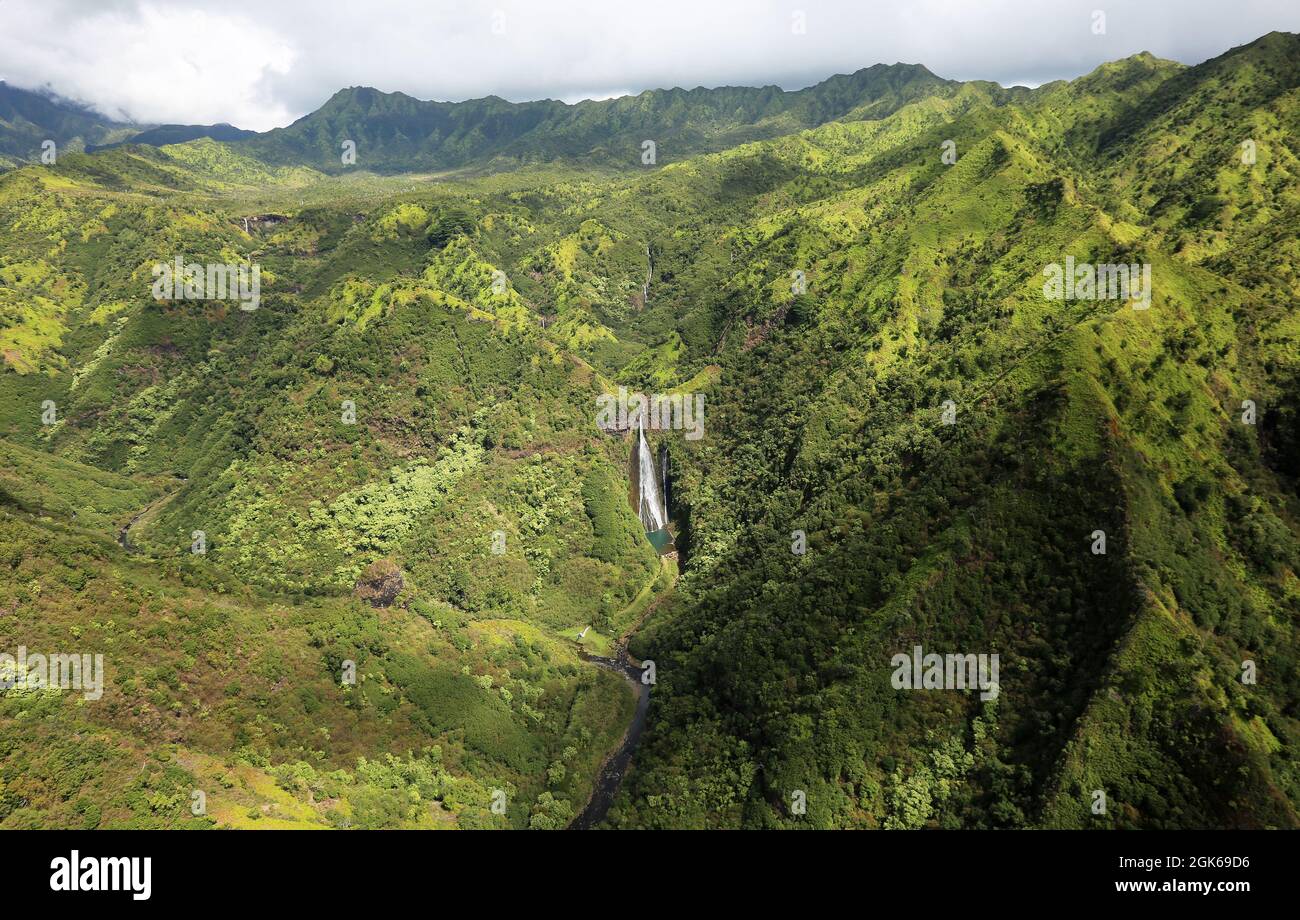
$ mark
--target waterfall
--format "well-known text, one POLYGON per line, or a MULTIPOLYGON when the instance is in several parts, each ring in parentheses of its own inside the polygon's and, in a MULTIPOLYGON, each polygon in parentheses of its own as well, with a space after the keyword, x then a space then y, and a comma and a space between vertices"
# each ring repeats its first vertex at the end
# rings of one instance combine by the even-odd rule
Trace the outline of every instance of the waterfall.
POLYGON ((638 512, 644 526, 650 532, 663 530, 666 526, 666 513, 660 496, 659 479, 655 461, 644 434, 644 424, 638 430, 638 481, 639 485, 638 512))
POLYGON ((668 470, 668 451, 666 443, 661 443, 659 450, 660 494, 662 505, 665 510, 665 516, 670 503, 670 498, 667 474, 668 470))
POLYGON ((651 252, 648 242, 645 248, 647 264, 647 275, 645 283, 643 285, 643 305, 648 305, 649 291, 650 283, 653 276, 653 267, 651 257, 651 252))

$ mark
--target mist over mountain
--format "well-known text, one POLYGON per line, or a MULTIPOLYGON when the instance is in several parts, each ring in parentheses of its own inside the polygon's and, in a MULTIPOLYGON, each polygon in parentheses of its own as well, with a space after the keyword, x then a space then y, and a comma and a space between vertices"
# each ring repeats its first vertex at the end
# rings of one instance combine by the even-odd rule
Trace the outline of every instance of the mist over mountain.
MULTIPOLYGON (((385 93, 365 86, 340 90, 315 111, 288 126, 260 134, 228 126, 167 125, 140 130, 110 122, 97 129, 91 149, 128 143, 161 146, 207 137, 222 141, 247 141, 243 148, 266 163, 305 165, 336 174, 351 165, 382 173, 449 168, 496 161, 496 166, 566 159, 621 166, 639 163, 641 141, 653 137, 674 158, 797 131, 840 118, 879 118, 922 96, 951 90, 959 84, 936 77, 920 65, 874 65, 851 74, 831 77, 807 89, 787 92, 775 86, 652 90, 637 95, 571 105, 553 100, 513 103, 494 97, 455 103, 421 101, 401 93, 385 93), (356 164, 345 164, 341 155, 343 141, 352 141, 360 152, 356 164), (112 142, 97 143, 111 127, 112 142)), ((41 145, 30 140, 43 132, 60 144, 83 150, 79 133, 91 129, 71 117, 83 110, 49 103, 41 107, 41 95, 9 88, 9 98, 30 113, 22 134, 17 129, 1 148, 36 160, 41 145)))
POLYGON ((43 141, 51 140, 68 152, 75 152, 90 146, 123 138, 137 133, 140 128, 112 121, 78 104, 46 94, 20 89, 0 81, 0 168, 40 160, 43 141))

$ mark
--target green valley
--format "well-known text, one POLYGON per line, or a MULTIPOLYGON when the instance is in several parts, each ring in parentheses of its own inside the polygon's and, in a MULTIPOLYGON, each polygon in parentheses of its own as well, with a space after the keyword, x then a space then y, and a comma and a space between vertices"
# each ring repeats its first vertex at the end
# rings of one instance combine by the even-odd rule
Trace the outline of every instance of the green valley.
POLYGON ((103 654, 104 696, 12 685, 0 692, 0 828, 565 828, 585 809, 615 751, 632 752, 599 826, 610 828, 1292 828, 1300 822, 1300 36, 1276 31, 1193 67, 1141 53, 1035 89, 941 79, 920 65, 878 65, 789 93, 775 87, 657 90, 600 102, 431 102, 354 86, 289 126, 258 134, 159 129, 135 142, 109 125, 68 124, 93 149, 34 162, 1 105, 0 308, 0 652, 103 654), (674 543, 661 557, 638 516, 637 431, 598 428, 598 397, 627 391, 703 398, 702 437, 646 426, 674 543), (915 692, 891 684, 895 655, 927 652, 998 656, 996 686, 915 692), (254 310, 227 296, 154 298, 156 264, 258 266, 261 298, 254 310), (1149 300, 1103 293, 1051 297, 1044 270, 1071 265, 1147 267, 1149 300), (634 673, 653 675, 641 734, 634 673))

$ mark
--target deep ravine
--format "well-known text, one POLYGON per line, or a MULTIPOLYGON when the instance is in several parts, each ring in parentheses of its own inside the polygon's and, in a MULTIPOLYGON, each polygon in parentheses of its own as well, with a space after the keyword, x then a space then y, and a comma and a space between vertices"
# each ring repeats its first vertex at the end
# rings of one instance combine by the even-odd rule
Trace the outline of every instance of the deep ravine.
POLYGON ((582 810, 568 827, 574 830, 586 830, 594 828, 604 820, 618 793, 645 726, 650 700, 650 685, 644 682, 642 664, 631 656, 627 648, 630 637, 675 588, 677 577, 675 554, 661 558, 661 570, 648 588, 651 592, 665 574, 670 576, 666 584, 622 637, 616 642, 614 657, 602 657, 583 654, 583 658, 595 665, 619 674, 631 684, 636 700, 633 717, 620 743, 602 763, 591 797, 582 810))

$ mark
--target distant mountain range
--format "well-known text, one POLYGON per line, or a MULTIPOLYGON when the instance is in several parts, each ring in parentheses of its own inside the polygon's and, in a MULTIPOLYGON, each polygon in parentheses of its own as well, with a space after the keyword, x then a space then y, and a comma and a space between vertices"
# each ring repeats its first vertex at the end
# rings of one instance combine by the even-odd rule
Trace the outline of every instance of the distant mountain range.
POLYGON ((941 79, 921 65, 894 64, 869 67, 846 76, 839 74, 806 89, 788 92, 774 86, 650 90, 634 96, 569 105, 555 100, 512 103, 494 96, 458 103, 424 102, 403 94, 356 86, 337 93, 318 110, 282 129, 275 129, 247 142, 251 152, 270 163, 309 165, 330 173, 342 170, 340 147, 345 138, 357 142, 358 166, 384 172, 461 166, 496 159, 526 162, 572 159, 641 166, 642 142, 653 140, 657 162, 667 162, 690 154, 724 149, 746 142, 780 136, 842 118, 881 118, 924 96, 954 91, 960 84, 941 79))
MULTIPOLYGON (((287 126, 258 133, 228 125, 148 125, 114 121, 77 102, 0 83, 0 169, 39 161, 42 141, 54 140, 60 151, 89 152, 130 144, 162 146, 206 138, 233 144, 236 149, 271 166, 305 166, 336 175, 354 168, 384 174, 472 167, 503 169, 525 164, 561 161, 611 167, 641 167, 644 141, 654 142, 654 162, 662 164, 817 127, 830 122, 882 120, 908 104, 927 99, 952 99, 975 90, 997 106, 1048 98, 1065 80, 1030 89, 980 81, 961 82, 940 78, 920 64, 877 64, 846 75, 835 75, 802 90, 786 91, 777 86, 655 89, 613 99, 568 104, 554 99, 515 103, 493 96, 459 102, 423 101, 405 94, 358 86, 339 90, 318 109, 287 126), (355 143, 355 163, 343 163, 344 142, 355 143)), ((1144 53, 1104 65, 1075 83, 1107 79, 1119 69, 1138 82, 1149 78, 1148 69, 1182 68, 1144 53)), ((1246 47, 1296 46, 1295 36, 1273 32, 1246 47)), ((1131 124, 1115 125, 1109 112, 1111 138, 1068 136, 1063 139, 1113 144, 1131 124)), ((1141 104, 1148 108, 1163 106, 1167 94, 1177 92, 1182 83, 1175 79, 1141 104)), ((1122 84, 1107 89, 1122 96, 1132 87, 1122 84)), ((1070 130, 1089 132, 1086 118, 1070 130)))
POLYGON ((585 101, 572 105, 554 100, 512 103, 495 96, 455 103, 424 101, 367 87, 341 89, 317 110, 288 126, 259 133, 222 125, 137 125, 114 122, 76 103, 0 84, 0 152, 11 165, 38 160, 43 139, 52 139, 62 149, 93 151, 126 143, 160 146, 204 138, 241 143, 249 153, 270 164, 308 165, 326 172, 343 172, 342 145, 348 139, 357 145, 356 167, 384 173, 458 167, 495 161, 522 163, 566 159, 640 166, 643 140, 653 140, 657 163, 791 133, 839 119, 879 119, 922 97, 950 94, 963 84, 939 78, 921 65, 872 65, 849 75, 836 75, 803 90, 785 91, 776 86, 660 89, 604 101, 585 101))
POLYGON ((256 136, 257 132, 237 128, 225 122, 213 125, 185 125, 173 124, 161 125, 109 144, 87 146, 87 152, 129 144, 140 144, 152 146, 161 146, 183 143, 205 137, 220 141, 237 141, 256 136))

